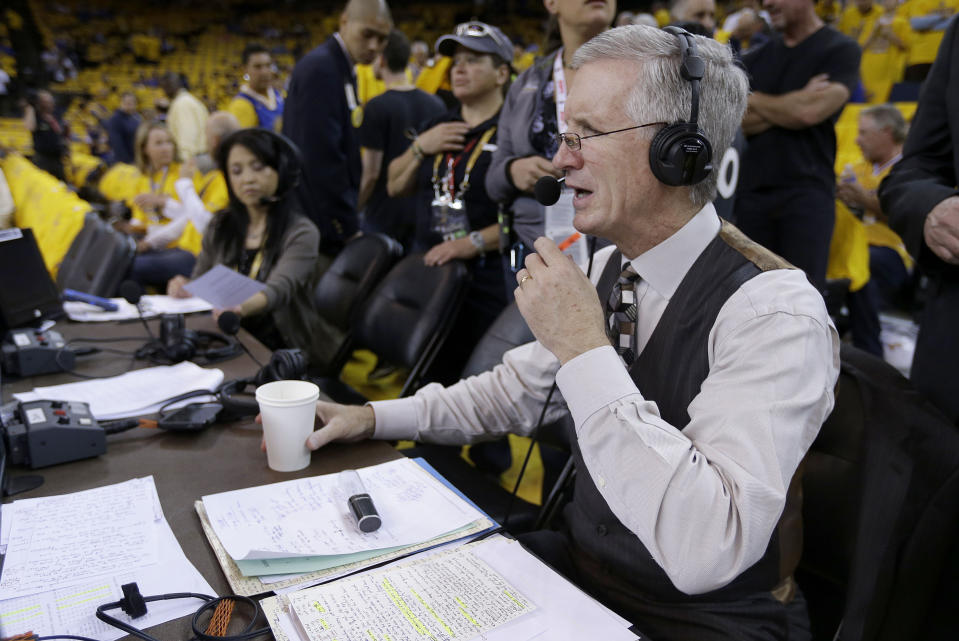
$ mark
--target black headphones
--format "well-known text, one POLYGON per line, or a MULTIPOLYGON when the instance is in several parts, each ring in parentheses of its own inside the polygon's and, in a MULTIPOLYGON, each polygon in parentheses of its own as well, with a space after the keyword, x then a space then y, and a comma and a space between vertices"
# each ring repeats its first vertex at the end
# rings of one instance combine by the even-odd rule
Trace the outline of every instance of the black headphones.
POLYGON ((223 383, 218 392, 218 400, 223 407, 223 411, 232 418, 237 418, 253 416, 259 413, 259 407, 255 399, 247 389, 251 385, 254 390, 258 386, 270 382, 284 380, 297 380, 305 378, 307 367, 307 358, 301 349, 279 349, 273 353, 269 362, 252 378, 237 379, 223 383))
POLYGON ((663 30, 677 36, 682 56, 680 71, 683 78, 691 83, 691 114, 688 122, 681 121, 667 125, 656 134, 651 143, 649 153, 649 161, 652 172, 659 181, 670 186, 686 186, 698 183, 705 179, 712 170, 712 146, 697 124, 699 107, 699 87, 705 68, 703 60, 699 57, 693 35, 681 28, 670 26, 663 30))
POLYGON ((303 162, 302 155, 296 144, 283 135, 269 130, 256 128, 249 128, 236 131, 228 135, 220 142, 217 152, 217 162, 222 173, 227 176, 227 159, 229 151, 235 144, 241 144, 247 147, 252 143, 259 143, 257 147, 271 149, 277 160, 277 165, 276 169, 279 179, 276 192, 271 200, 276 203, 298 186, 301 182, 303 162))
POLYGON ((149 342, 136 352, 138 358, 147 359, 157 363, 177 363, 188 360, 196 360, 201 364, 208 364, 232 358, 240 353, 241 347, 236 339, 216 332, 187 329, 183 315, 165 314, 160 317, 160 334, 158 340, 149 342))

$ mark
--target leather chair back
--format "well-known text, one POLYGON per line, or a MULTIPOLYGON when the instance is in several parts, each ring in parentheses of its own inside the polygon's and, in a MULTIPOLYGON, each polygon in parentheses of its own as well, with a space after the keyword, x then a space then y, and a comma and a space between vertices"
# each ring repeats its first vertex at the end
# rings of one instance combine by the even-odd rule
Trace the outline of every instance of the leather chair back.
POLYGON ((959 585, 946 568, 959 557, 959 430, 926 401, 895 369, 877 358, 844 344, 836 405, 805 459, 803 520, 805 545, 796 578, 806 595, 815 638, 832 639, 842 625, 838 638, 845 641, 891 641, 895 639, 959 638, 954 608, 959 599, 959 585))
POLYGON ((114 229, 95 212, 88 212, 85 217, 84 224, 72 243, 59 268, 57 278, 57 286, 61 291, 68 288, 102 297, 111 297, 115 295, 121 281, 125 276, 134 258, 136 246, 132 238, 114 229))
POLYGON ((393 239, 381 234, 365 234, 348 243, 338 254, 320 278, 314 291, 314 301, 317 311, 332 324, 341 330, 348 331, 357 317, 362 304, 402 253, 402 247, 393 239))
POLYGON ((425 266, 422 254, 412 254, 398 262, 377 287, 363 306, 361 316, 356 325, 354 335, 357 344, 374 352, 383 360, 397 366, 410 369, 410 374, 401 392, 402 397, 416 390, 424 373, 446 338, 462 302, 468 280, 468 271, 461 261, 452 261, 441 266, 425 266))

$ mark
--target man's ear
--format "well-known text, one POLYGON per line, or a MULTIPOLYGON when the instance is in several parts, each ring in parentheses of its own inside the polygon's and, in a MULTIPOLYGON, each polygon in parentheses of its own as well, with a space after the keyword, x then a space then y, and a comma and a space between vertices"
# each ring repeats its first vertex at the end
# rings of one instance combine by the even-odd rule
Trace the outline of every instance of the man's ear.
POLYGON ((557 6, 557 0, 543 0, 543 4, 546 9, 551 15, 555 15, 558 11, 557 6))

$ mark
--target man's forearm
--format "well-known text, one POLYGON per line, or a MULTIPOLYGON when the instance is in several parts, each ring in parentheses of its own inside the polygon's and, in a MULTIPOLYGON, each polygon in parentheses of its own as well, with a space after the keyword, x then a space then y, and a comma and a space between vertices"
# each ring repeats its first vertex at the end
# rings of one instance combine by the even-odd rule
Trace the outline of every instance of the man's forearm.
POLYGON ((804 129, 818 124, 841 108, 849 96, 848 89, 837 83, 829 83, 821 88, 815 89, 806 88, 778 95, 755 92, 749 96, 748 108, 773 125, 789 129, 804 129))
POLYGON ((747 136, 752 136, 763 132, 772 127, 772 124, 766 120, 753 109, 747 109, 742 122, 742 127, 743 133, 747 136))

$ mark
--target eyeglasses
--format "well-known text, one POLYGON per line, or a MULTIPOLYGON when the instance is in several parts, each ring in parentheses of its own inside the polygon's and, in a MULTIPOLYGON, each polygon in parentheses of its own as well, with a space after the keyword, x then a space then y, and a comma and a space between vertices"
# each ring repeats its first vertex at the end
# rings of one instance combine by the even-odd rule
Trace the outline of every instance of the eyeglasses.
POLYGON ((458 36, 477 37, 482 37, 489 36, 500 46, 506 46, 495 29, 486 23, 474 21, 458 24, 455 28, 454 35, 458 36))
POLYGON ((641 128, 659 125, 665 125, 665 122, 654 122, 625 128, 607 132, 602 132, 585 136, 581 136, 578 134, 566 132, 557 134, 557 139, 558 143, 565 144, 570 151, 579 151, 583 140, 641 128))

